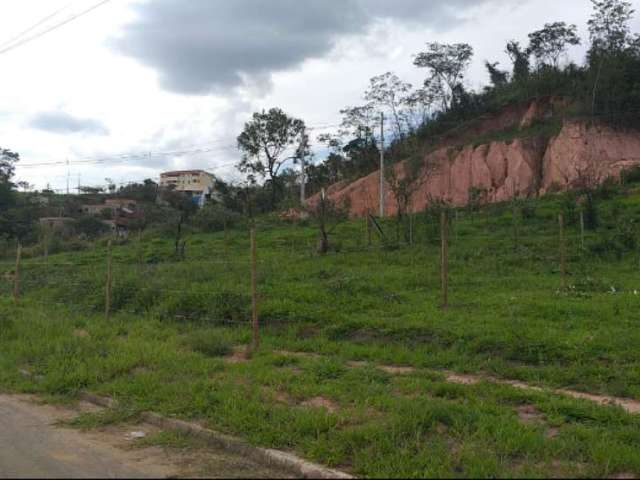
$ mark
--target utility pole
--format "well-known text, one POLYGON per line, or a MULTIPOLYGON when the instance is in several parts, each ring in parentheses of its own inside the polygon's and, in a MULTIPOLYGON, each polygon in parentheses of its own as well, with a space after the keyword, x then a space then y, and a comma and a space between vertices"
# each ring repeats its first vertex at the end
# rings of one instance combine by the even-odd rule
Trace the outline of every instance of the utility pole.
POLYGON ((384 156, 384 114, 385 113, 381 112, 381 125, 380 154, 380 188, 379 186, 380 194, 380 217, 384 219, 385 213, 385 204, 384 165, 385 161, 384 156))
POLYGON ((67 178, 66 191, 67 197, 70 193, 70 176, 69 161, 67 157, 66 161, 67 169, 67 178))
POLYGON ((301 165, 300 188, 300 199, 301 207, 304 207, 306 202, 306 159, 305 157, 308 151, 308 147, 309 145, 306 130, 303 130, 302 134, 302 138, 300 144, 298 148, 297 156, 299 156, 301 165))

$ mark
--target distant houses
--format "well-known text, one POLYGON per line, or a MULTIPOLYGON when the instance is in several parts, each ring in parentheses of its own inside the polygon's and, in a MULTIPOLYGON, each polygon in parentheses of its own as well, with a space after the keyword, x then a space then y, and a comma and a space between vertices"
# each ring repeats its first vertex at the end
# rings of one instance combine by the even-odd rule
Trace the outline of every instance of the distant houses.
POLYGON ((211 174, 202 170, 185 170, 183 171, 175 171, 162 173, 160 177, 160 187, 170 189, 187 194, 201 209, 215 194, 215 186, 216 178, 211 174))
POLYGON ((112 232, 120 236, 127 236, 132 227, 139 226, 144 219, 144 212, 139 206, 137 201, 129 199, 113 198, 107 200, 101 204, 88 204, 82 205, 80 213, 90 216, 100 217, 105 225, 109 227, 112 232))

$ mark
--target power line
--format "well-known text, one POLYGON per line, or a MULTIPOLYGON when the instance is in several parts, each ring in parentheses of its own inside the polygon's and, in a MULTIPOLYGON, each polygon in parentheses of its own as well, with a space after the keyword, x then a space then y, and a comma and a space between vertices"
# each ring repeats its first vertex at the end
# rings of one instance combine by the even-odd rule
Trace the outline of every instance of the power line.
MULTIPOLYGON (((127 154, 101 158, 88 158, 84 160, 70 161, 68 165, 85 165, 85 166, 109 163, 120 163, 135 160, 139 160, 147 158, 170 156, 193 155, 207 153, 213 153, 223 151, 228 151, 236 148, 230 145, 228 146, 222 146, 214 148, 200 148, 188 150, 181 150, 161 152, 143 152, 136 154, 127 154)), ((48 167, 67 166, 66 160, 56 160, 58 161, 36 163, 18 164, 17 167, 22 169, 48 167)))
POLYGON ((87 14, 111 1, 112 0, 103 0, 76 14, 69 17, 63 21, 53 25, 40 32, 16 42, 0 50, 0 55, 6 53, 41 37, 87 14))
POLYGON ((70 2, 63 7, 57 10, 43 18, 28 28, 4 43, 0 44, 0 48, 3 48, 17 41, 22 37, 34 30, 41 25, 45 23, 51 19, 55 17, 60 13, 69 7, 73 2, 70 2))

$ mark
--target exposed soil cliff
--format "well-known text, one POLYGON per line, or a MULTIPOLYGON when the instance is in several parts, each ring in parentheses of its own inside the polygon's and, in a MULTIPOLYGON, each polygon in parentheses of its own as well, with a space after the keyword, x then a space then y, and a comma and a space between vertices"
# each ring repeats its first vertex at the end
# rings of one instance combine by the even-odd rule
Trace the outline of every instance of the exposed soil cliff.
MULTIPOLYGON (((565 122, 559 133, 551 138, 537 137, 519 138, 509 141, 495 141, 476 146, 470 145, 460 148, 442 146, 425 156, 422 182, 412 198, 410 209, 414 211, 423 210, 433 200, 441 199, 459 206, 468 204, 473 191, 485 202, 501 202, 515 197, 529 197, 573 187, 582 181, 599 182, 608 177, 619 177, 621 171, 640 163, 640 131, 617 131, 607 127, 590 125, 578 122, 565 122)), ((329 198, 338 203, 348 202, 352 216, 362 216, 368 212, 377 213, 379 209, 379 171, 349 184, 341 183, 333 186, 327 191, 329 198)), ((503 130, 515 126, 526 128, 534 122, 549 118, 557 102, 546 100, 542 102, 533 102, 526 108, 513 108, 493 119, 486 119, 474 129, 476 133, 486 134, 490 126, 503 130)), ((393 215, 397 209, 397 203, 391 189, 386 187, 386 215, 393 215)), ((400 163, 396 168, 399 175, 404 171, 400 163)), ((317 203, 317 197, 312 197, 310 203, 317 203)), ((463 138, 471 138, 466 131, 463 138)))

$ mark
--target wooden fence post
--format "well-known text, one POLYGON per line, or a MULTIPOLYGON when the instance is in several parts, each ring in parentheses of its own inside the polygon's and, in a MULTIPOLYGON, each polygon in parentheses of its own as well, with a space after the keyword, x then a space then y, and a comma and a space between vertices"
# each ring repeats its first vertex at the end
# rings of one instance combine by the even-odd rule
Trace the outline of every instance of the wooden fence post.
POLYGON ((47 231, 44 235, 44 256, 45 270, 48 274, 48 266, 49 246, 49 240, 50 240, 48 232, 47 231))
POLYGON ((14 280, 14 286, 13 293, 14 301, 17 302, 20 296, 20 269, 22 253, 22 246, 20 242, 18 242, 16 256, 16 260, 14 280))
POLYGON ((567 272, 566 265, 566 250, 564 228, 564 218, 563 214, 559 214, 559 225, 560 247, 560 266, 562 281, 562 287, 564 290, 567 286, 566 277, 567 272))
POLYGON ((412 247, 414 243, 414 216, 413 209, 410 209, 409 220, 409 243, 412 247))
POLYGON ((252 307, 252 325, 253 335, 251 349, 251 353, 255 352, 258 348, 260 343, 259 334, 258 306, 257 291, 257 257, 256 234, 256 230, 255 225, 252 225, 251 230, 251 285, 252 307))
POLYGON ((514 250, 517 250, 519 241, 519 235, 518 214, 518 210, 515 201, 514 202, 512 208, 513 236, 514 234, 514 250))
POLYGON ((446 211, 442 211, 441 216, 441 277, 442 299, 442 307, 447 308, 449 304, 448 299, 448 216, 446 211))
POLYGON ((585 222, 584 211, 580 211, 580 217, 581 237, 581 250, 584 251, 585 249, 585 222))
POLYGON ((108 320, 110 318, 111 310, 112 288, 112 242, 113 241, 109 240, 107 250, 107 274, 106 278, 105 299, 105 316, 108 320))

